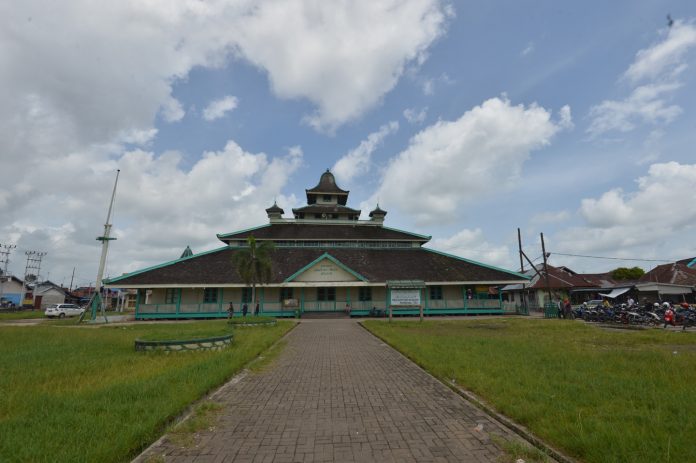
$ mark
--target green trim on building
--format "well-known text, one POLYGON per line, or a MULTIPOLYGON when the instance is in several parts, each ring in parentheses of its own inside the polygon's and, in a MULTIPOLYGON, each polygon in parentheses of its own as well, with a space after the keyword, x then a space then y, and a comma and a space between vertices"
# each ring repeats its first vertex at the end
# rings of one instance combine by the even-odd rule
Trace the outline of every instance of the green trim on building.
POLYGON ((223 238, 242 233, 244 233, 264 228, 269 227, 273 224, 267 224, 259 226, 250 228, 237 231, 223 234, 216 234, 217 239, 223 238))
POLYGON ((103 283, 109 285, 126 278, 161 268, 181 262, 199 257, 205 255, 210 254, 228 249, 228 246, 224 246, 212 250, 206 251, 187 257, 177 259, 143 269, 131 272, 121 276, 108 279, 104 280, 103 283))
POLYGON ((432 237, 433 236, 423 235, 408 231, 390 227, 384 226, 381 227, 381 228, 392 231, 409 234, 412 235, 417 236, 428 241, 430 241, 432 237))
POLYGON ((328 259, 332 262, 358 279, 364 282, 369 282, 369 280, 351 269, 334 257, 326 252, 308 264, 303 267, 288 278, 283 281, 287 283, 291 282, 298 276, 319 262, 325 259, 328 259))
POLYGON ((422 247, 423 250, 459 260, 472 264, 480 266, 513 275, 520 278, 527 280, 531 280, 532 277, 528 276, 515 272, 490 265, 479 262, 454 255, 432 249, 430 248, 422 247))

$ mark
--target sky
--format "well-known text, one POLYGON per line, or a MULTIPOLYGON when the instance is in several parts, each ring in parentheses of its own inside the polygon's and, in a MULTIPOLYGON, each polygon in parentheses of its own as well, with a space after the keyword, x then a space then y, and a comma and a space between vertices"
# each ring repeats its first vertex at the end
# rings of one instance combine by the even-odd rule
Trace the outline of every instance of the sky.
POLYGON ((40 277, 68 286, 75 268, 74 286, 94 284, 101 250, 99 243, 116 174, 120 170, 106 275, 111 277, 178 258, 187 245, 196 253, 223 246, 215 235, 268 223, 265 209, 277 201, 289 218, 328 167, 334 172, 339 186, 350 191, 349 206, 361 209, 363 219, 377 204, 388 212, 385 225, 432 236, 429 247, 511 270, 518 270, 517 228, 521 229, 524 251, 535 263, 540 261, 540 233, 544 234, 550 265, 565 265, 579 272, 604 272, 620 266, 639 266, 648 270, 661 262, 696 256, 696 3, 689 1, 615 1, 611 2, 390 0, 146 1, 97 2, 78 0, 61 2, 0 0, 0 245, 17 245, 10 256, 9 271, 23 277, 26 251, 45 251, 40 277))

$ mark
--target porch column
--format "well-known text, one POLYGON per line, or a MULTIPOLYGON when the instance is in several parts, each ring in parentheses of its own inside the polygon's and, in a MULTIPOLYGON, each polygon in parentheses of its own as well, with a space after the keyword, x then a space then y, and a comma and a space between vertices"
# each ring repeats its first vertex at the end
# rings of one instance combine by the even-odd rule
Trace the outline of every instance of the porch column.
POLYGON ((139 309, 141 296, 141 289, 136 289, 136 297, 135 314, 136 318, 139 313, 139 309))
POLYGON ((181 301, 182 297, 182 288, 178 288, 178 295, 176 305, 176 315, 178 316, 180 312, 181 301))
POLYGON ((223 304, 224 288, 219 288, 218 291, 218 311, 221 312, 223 311, 222 306, 223 304))
POLYGON ((263 312, 264 310, 265 292, 265 287, 261 287, 261 293, 260 308, 260 312, 263 312))

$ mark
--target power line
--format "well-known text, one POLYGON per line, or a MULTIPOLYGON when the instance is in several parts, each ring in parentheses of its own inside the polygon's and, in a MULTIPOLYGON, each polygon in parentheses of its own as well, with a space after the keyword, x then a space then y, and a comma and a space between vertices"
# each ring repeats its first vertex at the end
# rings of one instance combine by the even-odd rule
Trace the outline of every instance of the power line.
POLYGON ((562 253, 556 252, 551 252, 552 255, 569 256, 573 257, 590 258, 596 259, 617 260, 632 261, 655 262, 666 262, 664 263, 674 262, 671 260, 649 259, 631 258, 611 257, 583 255, 562 253))

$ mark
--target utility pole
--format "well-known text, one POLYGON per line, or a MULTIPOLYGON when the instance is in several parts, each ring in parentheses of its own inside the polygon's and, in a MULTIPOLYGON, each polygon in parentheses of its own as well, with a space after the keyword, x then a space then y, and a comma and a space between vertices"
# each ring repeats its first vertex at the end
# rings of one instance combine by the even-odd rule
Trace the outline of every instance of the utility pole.
POLYGON ((72 292, 72 288, 74 279, 75 271, 76 268, 74 267, 73 269, 71 278, 70 283, 69 292, 73 293, 72 292))
MULTIPOLYGON (((521 233, 519 226, 517 229, 518 241, 519 256, 520 262, 520 273, 524 275, 525 270, 524 269, 524 263, 523 258, 524 254, 522 250, 521 233)), ((524 313, 528 314, 527 303, 527 299, 525 291, 525 286, 524 282, 522 285, 521 298, 521 302, 524 313)))
POLYGON ((104 311, 104 305, 101 296, 102 282, 108 249, 109 241, 117 239, 110 237, 110 232, 112 226, 110 222, 118 180, 120 169, 118 169, 113 189, 109 207, 104 228, 104 234, 96 239, 102 242, 102 250, 99 268, 95 285, 95 289, 94 296, 92 300, 92 308, 91 319, 95 321, 97 309, 100 306, 103 317, 107 320, 104 311))
POLYGON ((0 302, 4 293, 4 282, 8 275, 9 256, 12 250, 16 248, 16 245, 4 245, 0 244, 0 265, 2 272, 0 276, 0 302))
POLYGON ((48 253, 37 251, 26 251, 25 254, 27 258, 22 286, 22 291, 20 297, 20 307, 23 306, 27 285, 27 276, 32 274, 36 277, 34 288, 34 296, 36 296, 36 291, 39 279, 42 258, 48 253), (34 273, 30 273, 31 269, 35 271, 34 273))
POLYGON ((543 257, 543 261, 545 280, 546 289, 549 300, 551 303, 551 294, 548 273, 547 258, 547 254, 545 250, 545 245, 543 233, 540 233, 542 249, 543 257))

